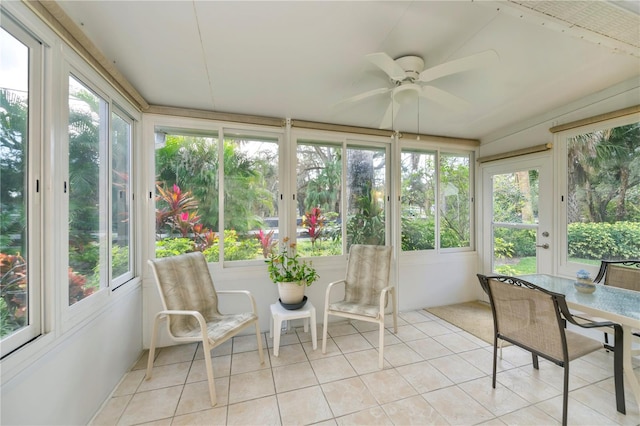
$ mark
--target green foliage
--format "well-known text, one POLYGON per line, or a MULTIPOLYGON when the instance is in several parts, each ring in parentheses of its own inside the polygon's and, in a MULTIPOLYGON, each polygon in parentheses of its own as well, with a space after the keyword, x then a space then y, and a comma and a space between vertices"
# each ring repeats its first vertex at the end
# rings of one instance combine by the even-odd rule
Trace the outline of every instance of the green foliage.
POLYGON ((365 185, 364 194, 356 199, 356 213, 349 216, 346 227, 349 246, 355 244, 385 245, 385 225, 384 210, 375 199, 375 191, 369 189, 371 185, 365 185))
POLYGON ((339 255, 342 255, 342 248, 341 239, 326 239, 321 241, 317 241, 313 247, 309 240, 298 240, 296 248, 301 257, 315 257, 339 255))
MULTIPOLYGON (((235 230, 224 230, 224 260, 229 261, 255 259, 263 256, 262 251, 262 247, 258 239, 253 236, 241 237, 235 230)), ((219 252, 218 244, 214 244, 216 248, 219 252)))
POLYGON ((568 225, 568 253, 570 257, 574 257, 586 259, 621 259, 640 258, 640 223, 632 222, 617 222, 615 223, 573 223, 568 225))
POLYGON ((188 238, 176 237, 178 238, 167 238, 157 241, 156 242, 156 257, 161 258, 174 256, 185 253, 192 252, 195 250, 195 245, 194 241, 188 238))
POLYGON ((269 276, 274 283, 281 282, 294 282, 303 283, 309 286, 319 278, 317 272, 311 263, 301 259, 299 253, 297 252, 295 243, 287 244, 289 239, 285 237, 282 241, 282 246, 279 252, 272 252, 266 262, 268 266, 269 276))
POLYGON ((494 257, 498 259, 511 258, 514 252, 514 244, 506 241, 500 237, 496 237, 494 240, 494 257))
POLYGON ((0 306, 0 337, 8 334, 22 327, 26 324, 27 316, 27 307, 26 303, 27 289, 27 276, 26 263, 23 257, 18 254, 14 255, 0 252, 0 300, 2 303, 0 306))
POLYGON ((422 219, 403 216, 401 219, 402 235, 401 234, 402 251, 424 250, 435 249, 435 223, 433 219, 422 219))
MULTIPOLYGON (((504 228, 496 228, 494 232, 494 238, 504 241, 504 244, 511 244, 511 256, 505 256, 508 257, 518 257, 536 256, 536 231, 531 229, 526 229, 504 228)), ((494 241, 494 248, 496 247, 496 243, 494 241)))
POLYGON ((129 271, 129 246, 112 245, 112 275, 114 278, 119 276, 129 271))

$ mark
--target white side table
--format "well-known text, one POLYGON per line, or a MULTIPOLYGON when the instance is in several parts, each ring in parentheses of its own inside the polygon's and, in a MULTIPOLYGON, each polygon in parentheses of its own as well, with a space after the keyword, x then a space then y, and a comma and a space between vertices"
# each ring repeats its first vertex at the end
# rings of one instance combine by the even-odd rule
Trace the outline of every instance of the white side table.
POLYGON ((316 310, 310 301, 307 301, 305 305, 301 308, 296 310, 286 310, 279 302, 270 305, 272 320, 270 323, 270 331, 269 336, 274 339, 274 355, 278 356, 279 350, 280 338, 282 326, 282 322, 295 319, 304 319, 304 331, 308 332, 310 322, 313 350, 317 349, 316 311, 316 310))

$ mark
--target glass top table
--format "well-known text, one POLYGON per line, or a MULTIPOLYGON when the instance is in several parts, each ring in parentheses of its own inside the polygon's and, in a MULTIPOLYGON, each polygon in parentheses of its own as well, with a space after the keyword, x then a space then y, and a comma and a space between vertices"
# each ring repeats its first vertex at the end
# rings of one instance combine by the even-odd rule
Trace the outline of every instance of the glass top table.
POLYGON ((623 369, 639 407, 640 407, 640 384, 634 373, 632 363, 632 329, 640 329, 640 292, 633 291, 604 285, 596 284, 596 291, 590 294, 579 292, 574 286, 574 279, 542 274, 533 274, 518 276, 522 279, 550 291, 563 294, 568 306, 573 309, 608 320, 618 323, 623 327, 623 369))

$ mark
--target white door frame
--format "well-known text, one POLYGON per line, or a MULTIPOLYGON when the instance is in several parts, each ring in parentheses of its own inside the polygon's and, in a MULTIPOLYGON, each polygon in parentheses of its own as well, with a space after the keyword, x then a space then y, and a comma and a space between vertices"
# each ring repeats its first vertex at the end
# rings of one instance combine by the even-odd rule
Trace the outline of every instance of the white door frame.
POLYGON ((537 168, 539 172, 539 188, 537 245, 550 244, 548 249, 537 247, 537 273, 553 274, 553 257, 556 250, 555 243, 558 237, 552 234, 554 230, 553 223, 553 165, 551 153, 544 153, 536 154, 485 163, 480 166, 480 190, 481 206, 478 212, 478 219, 480 234, 478 238, 481 270, 485 273, 491 273, 492 251, 492 244, 493 190, 491 177, 494 175, 537 168), (548 235, 544 236, 545 231, 548 235))

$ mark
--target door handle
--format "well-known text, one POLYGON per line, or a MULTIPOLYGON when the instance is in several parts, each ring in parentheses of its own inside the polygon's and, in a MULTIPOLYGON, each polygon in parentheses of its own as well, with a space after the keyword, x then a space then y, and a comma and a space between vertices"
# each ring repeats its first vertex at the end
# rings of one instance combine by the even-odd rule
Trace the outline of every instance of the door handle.
POLYGON ((549 244, 547 243, 545 243, 541 245, 536 244, 536 247, 540 247, 544 249, 548 249, 549 248, 549 244))

